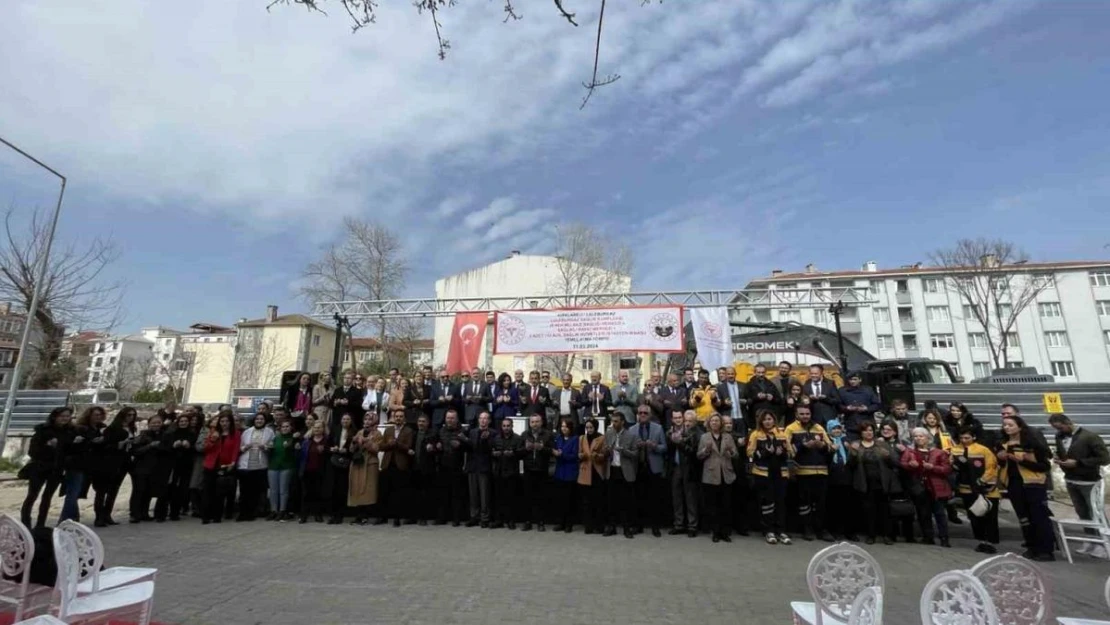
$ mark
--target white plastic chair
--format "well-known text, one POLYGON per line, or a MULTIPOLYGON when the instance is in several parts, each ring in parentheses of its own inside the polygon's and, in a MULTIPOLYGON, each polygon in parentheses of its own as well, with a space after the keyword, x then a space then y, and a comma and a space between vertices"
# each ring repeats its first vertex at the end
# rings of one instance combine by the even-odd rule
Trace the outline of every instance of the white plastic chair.
POLYGON ((807 569, 806 578, 813 602, 790 602, 795 625, 843 625, 848 622, 853 604, 864 589, 877 586, 881 595, 886 586, 881 568, 875 559, 862 548, 845 541, 828 547, 815 554, 807 569))
POLYGON ((60 523, 57 529, 69 533, 74 540, 78 550, 80 575, 77 593, 82 595, 145 581, 154 582, 158 569, 154 568, 117 566, 103 569, 104 551, 103 545, 96 533, 86 525, 70 520, 60 523))
POLYGON ((997 612, 988 592, 981 582, 968 571, 955 570, 941 573, 931 579, 925 586, 920 601, 921 621, 923 625, 1000 625, 997 612))
MULTIPOLYGON (((1058 617, 1057 622, 1061 625, 1110 625, 1110 621, 1090 619, 1058 617)), ((1104 589, 1104 599, 1109 609, 1110 607, 1110 577, 1108 577, 1104 589)))
POLYGON ((1069 546, 1069 541, 1075 543, 1101 545, 1110 555, 1110 525, 1105 514, 1104 497, 1104 482, 1099 479, 1091 489, 1088 504, 1092 512, 1093 519, 1089 521, 1078 519, 1064 519, 1053 517, 1054 528, 1061 547, 1069 563, 1073 563, 1072 551, 1069 546), (1098 533, 1094 535, 1085 533, 1089 529, 1094 530, 1098 533), (1075 534, 1067 534, 1069 530, 1079 532, 1075 534))
POLYGON ((1045 625, 1051 622, 1051 588, 1040 570, 1033 562, 1012 553, 1007 553, 982 560, 969 571, 986 587, 996 609, 1001 625, 1045 625))
POLYGON ((848 620, 849 625, 882 625, 882 588, 875 586, 866 588, 860 592, 852 606, 848 620))
POLYGON ((25 620, 14 623, 11 625, 67 625, 66 623, 50 615, 39 615, 25 620))
POLYGON ((56 590, 59 597, 57 618, 67 623, 97 619, 111 615, 129 615, 138 612, 138 625, 149 625, 152 611, 154 584, 150 582, 142 582, 80 596, 77 591, 80 574, 80 560, 77 546, 69 531, 54 531, 53 542, 58 571, 56 590))
POLYGON ((22 522, 7 514, 1 514, 0 519, 0 568, 7 579, 0 578, 0 602, 15 606, 15 621, 21 620, 25 614, 47 608, 53 588, 30 583, 30 570, 35 550, 34 538, 31 532, 22 522))

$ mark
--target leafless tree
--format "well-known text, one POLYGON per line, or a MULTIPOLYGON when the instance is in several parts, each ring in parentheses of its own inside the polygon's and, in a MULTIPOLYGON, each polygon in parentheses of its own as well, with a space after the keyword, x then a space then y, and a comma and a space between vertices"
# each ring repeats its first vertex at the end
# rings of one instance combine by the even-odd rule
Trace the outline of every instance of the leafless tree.
MULTIPOLYGON (((98 237, 81 241, 55 241, 50 256, 34 320, 42 334, 42 339, 31 346, 36 352, 36 366, 28 378, 32 380, 41 372, 48 372, 57 360, 66 328, 76 329, 106 327, 118 320, 124 289, 123 283, 108 277, 107 270, 119 259, 120 251, 112 240, 98 237)), ((0 301, 11 301, 16 309, 29 310, 35 287, 38 269, 44 255, 49 235, 49 221, 36 209, 25 223, 21 224, 19 211, 14 206, 5 211, 5 238, 0 244, 0 301)))
POLYGON ((240 328, 235 347, 232 371, 232 388, 256 388, 267 389, 279 387, 283 371, 294 368, 294 363, 283 357, 283 351, 275 335, 265 336, 262 328, 240 328))
MULTIPOLYGON (((458 0, 408 0, 419 13, 428 15, 433 25, 437 43, 437 54, 441 60, 446 58, 451 43, 444 35, 440 12, 455 5, 458 0)), ((583 83, 586 93, 579 108, 584 108, 597 88, 616 82, 620 78, 620 74, 608 74, 599 78, 598 70, 601 48, 601 37, 607 0, 595 0, 599 5, 597 29, 591 78, 583 83)), ((340 5, 349 17, 353 33, 376 22, 376 10, 381 0, 334 0, 332 5, 340 5)), ((267 11, 278 5, 300 5, 309 11, 327 15, 328 0, 268 0, 267 11)), ((565 5, 569 0, 553 0, 556 15, 564 19, 573 27, 579 26, 576 13, 570 11, 565 5)), ((515 4, 515 0, 502 0, 503 22, 519 20, 524 17, 515 4)), ((654 0, 641 0, 641 6, 651 4, 654 0)))
POLYGON ((148 381, 154 372, 153 357, 147 356, 139 358, 124 355, 112 368, 106 368, 103 373, 104 378, 102 383, 102 387, 116 390, 121 400, 129 400, 136 391, 147 387, 148 381))
MULTIPOLYGON (((404 257, 402 242, 396 233, 386 226, 372 221, 362 221, 349 217, 344 220, 343 237, 327 250, 320 259, 310 264, 302 274, 301 297, 311 303, 323 301, 383 300, 397 297, 409 272, 408 263, 404 257)), ((390 332, 390 325, 395 320, 380 318, 371 321, 379 341, 384 343, 390 332)), ((350 335, 347 343, 351 363, 356 361, 350 335)), ((352 335, 359 322, 352 322, 352 335)))
POLYGON ((929 255, 933 264, 945 270, 944 277, 947 288, 958 295, 965 311, 978 325, 984 335, 995 368, 1004 368, 1009 364, 1007 352, 1011 336, 1021 312, 1037 301, 1037 296, 1052 284, 1052 275, 1039 275, 1025 266, 1029 259, 1026 253, 1010 242, 996 239, 960 239, 952 247, 939 250, 929 255))
POLYGON ((390 344, 383 347, 383 356, 388 360, 390 353, 394 351, 405 358, 405 367, 411 369, 418 363, 414 362, 414 355, 418 342, 427 338, 431 331, 428 319, 413 317, 401 317, 394 320, 391 327, 390 344))
MULTIPOLYGON (((574 223, 556 229, 556 271, 547 281, 545 288, 548 295, 566 295, 559 302, 563 307, 597 306, 611 303, 611 299, 603 296, 627 292, 631 287, 631 277, 634 267, 631 250, 622 241, 607 236, 586 224, 574 223)), ((543 368, 558 372, 560 378, 573 370, 576 354, 544 354, 537 357, 538 362, 543 368)))

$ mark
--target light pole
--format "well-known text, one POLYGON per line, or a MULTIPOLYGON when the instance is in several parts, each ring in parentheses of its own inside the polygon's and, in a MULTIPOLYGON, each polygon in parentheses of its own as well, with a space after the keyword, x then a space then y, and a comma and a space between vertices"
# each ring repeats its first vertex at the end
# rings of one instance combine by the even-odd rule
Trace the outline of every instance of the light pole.
POLYGON ((56 206, 51 219, 47 240, 43 249, 43 254, 36 272, 31 301, 27 312, 19 349, 6 399, 0 431, 0 452, 4 448, 22 372, 32 327, 37 310, 58 222, 66 185, 66 177, 0 136, 0 142, 60 179, 60 190, 56 206))

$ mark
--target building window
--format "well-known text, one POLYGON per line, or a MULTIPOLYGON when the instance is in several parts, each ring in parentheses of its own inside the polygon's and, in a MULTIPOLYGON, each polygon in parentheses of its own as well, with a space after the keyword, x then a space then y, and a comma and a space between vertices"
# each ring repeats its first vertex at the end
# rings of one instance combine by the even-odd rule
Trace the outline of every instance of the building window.
POLYGON ((1054 275, 1050 274, 1039 274, 1031 277, 1032 284, 1035 289, 1054 289, 1056 286, 1054 275))
POLYGON ((820 324, 825 324, 829 322, 829 311, 825 310, 814 310, 813 313, 813 322, 820 324))
POLYGON ((1069 345, 1068 338, 1066 332, 1060 331, 1051 331, 1049 332, 1045 332, 1045 342, 1048 347, 1068 347, 1069 345))
POLYGON ((1101 300, 1096 302, 1096 306, 1097 310, 1099 316, 1110 316, 1110 300, 1101 300))
POLYGON ((950 334, 935 334, 931 336, 931 344, 933 348, 951 348, 955 347, 954 335, 950 334))
POLYGON ((1013 308, 1011 304, 1000 303, 998 306, 998 312, 1000 319, 1007 320, 1011 318, 1013 314, 1013 308))
POLYGON ((969 346, 973 348, 988 348, 986 333, 977 333, 969 333, 968 336, 969 346))
POLYGON ((103 363, 103 359, 99 357, 93 361, 93 366, 96 367, 101 367, 103 363))
POLYGON ((117 362, 117 357, 113 356, 110 356, 108 360, 108 364, 111 365, 115 365, 117 362))
POLYGON ((952 372, 955 376, 960 376, 960 371, 958 362, 948 362, 952 372))
POLYGON ((90 385, 95 384, 99 381, 100 375, 98 372, 92 372, 89 377, 89 381, 90 385))
POLYGON ((1062 310, 1060 304, 1055 302, 1043 302, 1038 304, 1039 317, 1044 318, 1058 318, 1062 317, 1062 310))
POLYGON ((639 359, 634 356, 629 357, 623 357, 619 358, 618 365, 619 369, 624 370, 637 370, 640 365, 639 359))
POLYGON ((801 322, 801 314, 799 310, 783 310, 778 312, 779 322, 801 322))
POLYGON ((178 360, 173 363, 173 370, 176 372, 183 372, 187 370, 187 362, 184 360, 178 360))
POLYGON ((205 337, 201 340, 206 343, 209 342, 210 342, 211 338, 209 337, 205 337))
POLYGON ((900 322, 905 323, 909 322, 910 323, 914 322, 914 316, 913 318, 912 308, 908 307, 898 307, 898 315, 900 322))
POLYGON ((904 334, 903 337, 903 345, 906 350, 918 350, 918 345, 917 338, 916 334, 904 334))
POLYGON ((317 334, 314 334, 312 338, 312 343, 314 347, 319 347, 321 343, 321 335, 317 334))
POLYGON ((943 279, 937 278, 931 278, 923 280, 923 290, 927 293, 939 293, 943 292, 943 279))
POLYGON ((1018 334, 1015 332, 1009 332, 1005 334, 1007 347, 1020 347, 1020 342, 1018 334))
POLYGON ((976 314, 979 306, 968 304, 963 304, 963 318, 966 320, 977 320, 978 318, 976 314))
POLYGON ((1092 287, 1105 287, 1110 286, 1110 272, 1106 271, 1101 271, 1099 272, 1090 272, 1089 277, 1090 283, 1092 287))
POLYGON ((1009 368, 1024 368, 1024 362, 1019 360, 1009 360, 1007 366, 1009 368))
POLYGON ((589 372, 594 370, 594 359, 591 357, 584 357, 580 359, 580 368, 585 371, 589 372))
POLYGON ((975 362, 973 365, 973 372, 974 378, 982 378, 990 376, 992 372, 991 366, 989 362, 975 362))
POLYGON ((343 350, 343 362, 347 364, 350 360, 350 350, 343 350))
POLYGON ((927 317, 930 322, 946 322, 950 321, 950 316, 948 308, 944 306, 930 306, 926 308, 927 317))
POLYGON ((908 280, 897 280, 896 283, 896 293, 908 293, 908 280))
POLYGON ((10 366, 14 359, 14 351, 2 351, 0 354, 0 365, 6 366, 10 366))
POLYGON ((890 314, 890 310, 886 308, 875 308, 874 311, 875 322, 880 323, 890 323, 891 318, 890 314))
POLYGON ((162 354, 162 360, 165 362, 169 361, 170 357, 170 354, 166 353, 162 354))
POLYGON ((885 349, 894 349, 895 347, 894 341, 892 335, 877 335, 877 345, 880 350, 885 349))
POLYGON ((885 283, 882 281, 871 281, 869 286, 871 295, 882 295, 885 291, 885 283))
POLYGON ((1074 365, 1072 361, 1052 361, 1051 363, 1053 375, 1057 377, 1075 377, 1074 365))

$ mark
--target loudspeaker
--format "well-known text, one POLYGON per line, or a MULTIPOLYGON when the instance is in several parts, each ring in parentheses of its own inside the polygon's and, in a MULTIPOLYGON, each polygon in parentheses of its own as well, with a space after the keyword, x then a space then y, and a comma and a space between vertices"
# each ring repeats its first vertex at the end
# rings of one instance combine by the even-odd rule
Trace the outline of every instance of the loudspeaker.
POLYGON ((910 411, 916 411, 914 388, 908 370, 900 369, 890 369, 888 370, 874 370, 864 372, 865 383, 873 387, 878 394, 883 407, 884 414, 890 414, 891 403, 897 398, 905 401, 910 411))

